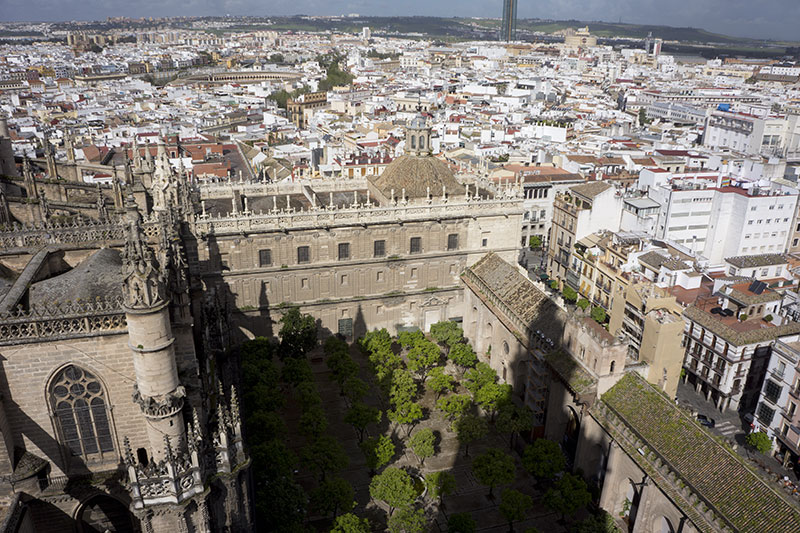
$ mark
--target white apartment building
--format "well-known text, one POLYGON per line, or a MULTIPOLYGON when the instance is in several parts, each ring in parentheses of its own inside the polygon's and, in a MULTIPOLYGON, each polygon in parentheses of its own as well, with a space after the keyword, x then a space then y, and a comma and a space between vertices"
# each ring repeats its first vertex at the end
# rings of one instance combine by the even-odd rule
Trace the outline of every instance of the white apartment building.
POLYGON ((676 179, 648 189, 648 196, 662 205, 654 233, 656 238, 673 241, 708 259, 711 265, 721 264, 726 257, 762 254, 777 254, 787 251, 792 232, 797 195, 764 190, 756 187, 722 186, 721 178, 715 183, 708 179, 676 179))
POLYGON ((711 113, 706 121, 703 145, 712 150, 728 149, 748 154, 779 155, 800 152, 800 123, 798 115, 781 115, 757 116, 750 114, 716 110, 711 113))

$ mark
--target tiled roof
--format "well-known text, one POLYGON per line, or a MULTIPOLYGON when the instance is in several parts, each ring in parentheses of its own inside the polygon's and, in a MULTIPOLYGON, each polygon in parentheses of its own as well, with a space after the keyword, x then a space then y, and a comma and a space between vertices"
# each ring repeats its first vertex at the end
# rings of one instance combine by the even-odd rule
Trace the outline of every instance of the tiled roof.
POLYGON ((762 327, 744 331, 738 331, 725 324, 715 316, 695 306, 690 306, 684 312, 684 316, 735 346, 740 346, 770 341, 781 337, 800 333, 800 323, 794 322, 775 327, 762 327))
POLYGON ((671 258, 654 251, 652 251, 639 256, 638 261, 652 267, 657 270, 663 264, 667 263, 671 258))
POLYGON ((368 178, 370 182, 388 198, 392 195, 390 190, 394 190, 396 197, 400 197, 404 189, 407 198, 426 198, 429 192, 434 197, 442 195, 444 186, 448 195, 464 195, 465 187, 457 181, 447 163, 433 156, 423 157, 405 155, 396 159, 386 167, 380 176, 368 178))
POLYGON ((696 493, 704 499, 737 531, 745 533, 800 533, 800 513, 748 468, 739 456, 723 447, 698 425, 675 407, 667 397, 659 393, 639 376, 629 373, 601 397, 603 402, 673 470, 696 493))
POLYGON ((545 355, 545 359, 549 366, 556 372, 572 391, 579 395, 583 395, 596 390, 596 379, 585 369, 570 355, 563 350, 557 349, 545 355))
POLYGON ((574 186, 570 188, 571 191, 587 198, 592 199, 598 195, 613 187, 613 186, 606 182, 602 181, 594 181, 574 186))
POLYGON ((782 254, 762 254, 758 255, 736 256, 725 259, 730 264, 739 268, 745 268, 760 267, 784 264, 788 262, 786 256, 782 254))
POLYGON ((519 320, 535 333, 537 329, 556 343, 561 337, 561 332, 565 318, 561 309, 544 293, 514 267, 494 253, 489 253, 470 268, 471 272, 499 299, 504 303, 515 316, 519 320))
POLYGON ((728 287, 727 295, 732 299, 744 305, 756 305, 781 300, 783 296, 772 290, 766 290, 760 294, 756 294, 748 290, 744 287, 738 286, 728 287))

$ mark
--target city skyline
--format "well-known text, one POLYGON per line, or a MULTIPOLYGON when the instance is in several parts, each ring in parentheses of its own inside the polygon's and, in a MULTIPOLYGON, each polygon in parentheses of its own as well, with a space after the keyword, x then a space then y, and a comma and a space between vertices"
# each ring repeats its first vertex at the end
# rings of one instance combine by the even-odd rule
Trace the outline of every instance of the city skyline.
MULTIPOLYGON (((221 3, 213 3, 203 0, 178 5, 167 2, 124 3, 68 0, 61 2, 42 0, 27 2, 20 0, 4 0, 2 21, 34 21, 99 20, 115 16, 140 17, 249 15, 256 16, 286 16, 299 14, 329 16, 357 13, 364 16, 450 16, 491 18, 500 19, 502 14, 502 1, 480 2, 473 0, 459 3, 457 13, 448 1, 434 4, 412 1, 401 6, 383 0, 377 1, 319 2, 315 0, 301 0, 288 6, 275 3, 257 3, 244 0, 233 0, 221 3)), ((662 3, 653 0, 613 2, 606 0, 592 0, 588 2, 546 0, 536 3, 520 3, 519 8, 519 19, 536 18, 558 20, 600 21, 701 28, 708 31, 740 37, 779 40, 797 39, 795 28, 800 20, 800 3, 789 0, 776 0, 755 4, 743 0, 694 2, 687 0, 671 0, 662 3)))

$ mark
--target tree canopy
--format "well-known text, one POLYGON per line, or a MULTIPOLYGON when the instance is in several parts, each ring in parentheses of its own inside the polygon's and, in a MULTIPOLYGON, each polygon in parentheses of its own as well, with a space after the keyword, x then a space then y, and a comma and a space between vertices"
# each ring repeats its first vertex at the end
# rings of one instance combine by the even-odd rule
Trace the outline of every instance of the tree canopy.
POLYGON ((408 353, 408 368, 419 375, 424 378, 428 371, 433 367, 437 365, 441 357, 441 352, 436 344, 423 337, 415 341, 408 353))
POLYGON ((281 339, 280 344, 279 354, 282 359, 290 357, 304 357, 317 343, 317 332, 315 319, 311 315, 305 314, 301 314, 298 307, 291 307, 283 316, 280 321, 282 324, 279 334, 281 339))
POLYGON ((464 369, 473 368, 477 363, 477 356, 471 346, 464 342, 459 342, 451 346, 448 356, 453 363, 464 369))
POLYGON ((451 394, 438 400, 436 405, 438 409, 442 411, 451 422, 456 420, 463 415, 472 403, 470 396, 465 394, 461 395, 455 394, 451 394))
POLYGON ((450 515, 448 519, 448 533, 474 533, 477 525, 475 520, 469 513, 463 512, 461 513, 455 513, 450 515))
POLYGON ((370 496, 375 499, 385 502, 390 508, 390 515, 397 508, 409 506, 416 499, 417 494, 414 488, 411 476, 404 470, 397 468, 387 468, 380 474, 374 477, 371 482, 369 488, 370 496))
POLYGON ((324 481, 326 473, 339 471, 345 468, 349 463, 349 459, 338 441, 330 435, 323 434, 304 447, 301 453, 301 461, 309 467, 318 471, 321 477, 324 481))
POLYGON ((489 495, 491 496, 496 485, 511 483, 515 477, 515 466, 513 457, 504 451, 496 448, 490 448, 473 460, 472 465, 472 470, 479 482, 489 487, 489 495))
POLYGON ((371 527, 369 521, 365 518, 361 518, 351 513, 347 513, 337 517, 334 523, 330 533, 371 533, 371 527))
POLYGON ((385 435, 365 439, 360 445, 361 449, 365 456, 367 464, 370 470, 374 471, 389 463, 394 456, 396 451, 395 446, 390 437, 385 435))
POLYGON ((543 498, 544 504, 553 511, 561 515, 562 518, 566 516, 571 516, 591 502, 591 496, 584 480, 577 475, 566 473, 558 480, 554 484, 545 494, 543 498))
POLYGON ((522 463, 525 470, 538 479, 543 480, 551 480, 566 467, 566 459, 558 444, 550 440, 541 438, 525 448, 522 459, 522 463))
POLYGON ((358 431, 359 437, 359 442, 363 442, 364 436, 364 432, 367 426, 372 423, 379 423, 382 417, 381 411, 371 406, 359 402, 354 404, 346 413, 344 417, 344 421, 352 426, 358 431))
POLYGON ((465 380, 464 385, 474 396, 483 386, 496 382, 498 378, 496 372, 486 363, 482 362, 478 362, 474 368, 468 370, 465 374, 465 380))
POLYGON ((465 448, 465 456, 468 456, 468 452, 469 444, 484 437, 488 432, 488 424, 484 419, 473 415, 464 415, 457 419, 454 424, 454 428, 457 434, 457 439, 465 448))
POLYGON ((446 321, 441 321, 431 325, 430 332, 431 336, 439 343, 451 347, 463 340, 463 329, 455 322, 448 320, 446 321))
POLYGON ((509 530, 513 532, 513 522, 524 519, 527 512, 532 506, 533 502, 531 496, 510 488, 504 490, 501 495, 501 503, 499 507, 500 513, 505 517, 509 524, 509 530))
POLYGON ((436 367, 431 369, 429 373, 428 372, 427 386, 435 393, 437 400, 442 393, 453 390, 455 386, 455 379, 444 371, 444 368, 440 367, 436 367))
POLYGON ((311 493, 310 500, 313 507, 323 514, 331 514, 335 517, 339 511, 349 512, 355 506, 354 495, 354 490, 349 482, 339 477, 332 477, 322 482, 311 493))
POLYGON ((427 530, 428 522, 422 509, 411 507, 401 507, 388 519, 387 524, 388 531, 391 533, 422 533, 427 530))
POLYGON ((444 496, 452 494, 456 488, 456 479, 452 473, 445 471, 438 471, 436 472, 431 472, 424 477, 425 484, 427 488, 427 496, 433 499, 438 499, 440 503, 444 496))
POLYGON ((409 441, 409 446, 418 459, 420 464, 424 464, 425 458, 432 457, 435 453, 436 436, 431 428, 421 428, 412 435, 409 441))

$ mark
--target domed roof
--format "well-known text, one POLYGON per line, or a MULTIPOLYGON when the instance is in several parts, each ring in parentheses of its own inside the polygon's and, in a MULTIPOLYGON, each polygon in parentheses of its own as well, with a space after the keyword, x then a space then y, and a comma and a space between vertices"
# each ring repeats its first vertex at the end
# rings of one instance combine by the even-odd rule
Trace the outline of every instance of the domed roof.
POLYGON ((379 191, 383 198, 390 199, 392 188, 396 198, 400 198, 404 188, 406 197, 410 199, 427 198, 428 190, 433 197, 441 196, 444 188, 448 196, 464 194, 465 189, 456 179, 448 165, 443 161, 433 156, 417 157, 419 156, 404 155, 391 162, 379 176, 369 178, 371 189, 379 191))

